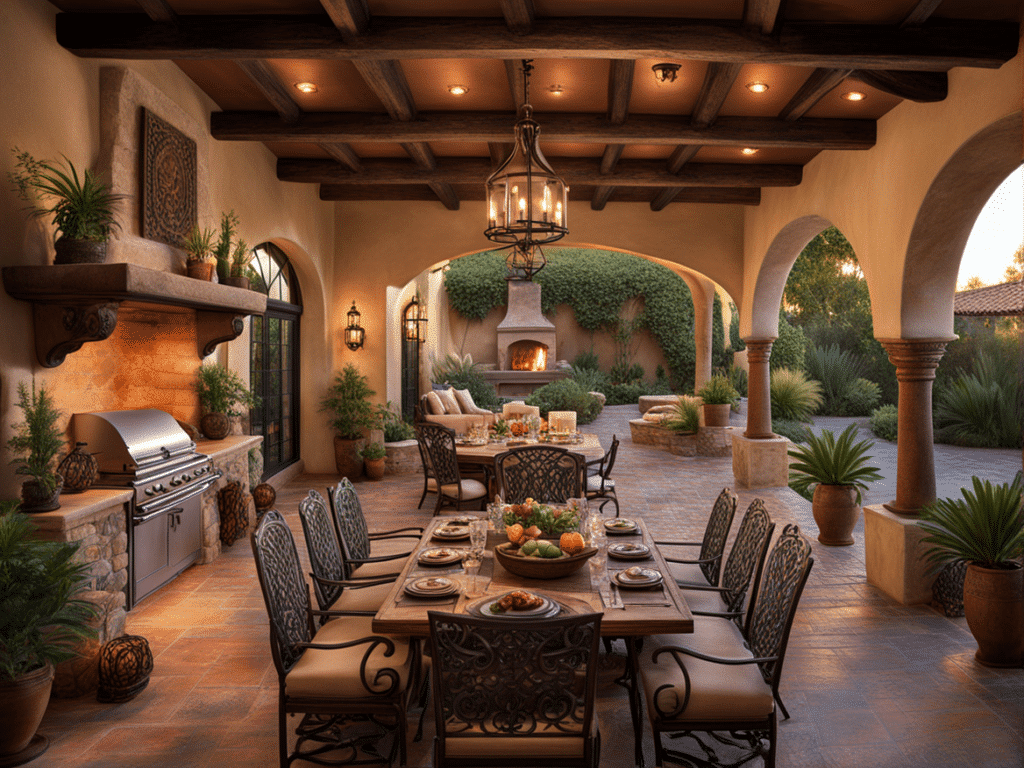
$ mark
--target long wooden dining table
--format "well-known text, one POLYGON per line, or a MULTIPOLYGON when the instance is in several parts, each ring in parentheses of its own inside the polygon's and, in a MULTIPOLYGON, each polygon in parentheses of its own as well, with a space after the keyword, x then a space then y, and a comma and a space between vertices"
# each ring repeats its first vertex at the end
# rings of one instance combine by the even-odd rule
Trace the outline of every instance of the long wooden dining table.
POLYGON ((456 441, 456 453, 460 464, 483 466, 493 468, 495 456, 520 445, 553 445, 583 455, 587 462, 603 458, 604 452, 597 434, 584 433, 582 443, 542 443, 523 441, 517 441, 512 444, 494 442, 478 445, 463 441, 456 441))

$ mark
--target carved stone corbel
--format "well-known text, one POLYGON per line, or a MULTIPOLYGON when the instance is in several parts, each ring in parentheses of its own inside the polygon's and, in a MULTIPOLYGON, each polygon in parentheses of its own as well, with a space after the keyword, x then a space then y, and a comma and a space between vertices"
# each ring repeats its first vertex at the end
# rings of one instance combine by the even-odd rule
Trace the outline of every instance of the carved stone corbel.
POLYGON ((242 334, 246 315, 204 311, 197 311, 197 344, 200 357, 205 357, 212 353, 218 344, 234 340, 242 334))
POLYGON ((112 334, 116 326, 119 302, 99 302, 48 304, 37 303, 33 305, 36 354, 41 365, 47 368, 57 367, 63 362, 68 354, 78 351, 85 343, 105 340, 112 334))

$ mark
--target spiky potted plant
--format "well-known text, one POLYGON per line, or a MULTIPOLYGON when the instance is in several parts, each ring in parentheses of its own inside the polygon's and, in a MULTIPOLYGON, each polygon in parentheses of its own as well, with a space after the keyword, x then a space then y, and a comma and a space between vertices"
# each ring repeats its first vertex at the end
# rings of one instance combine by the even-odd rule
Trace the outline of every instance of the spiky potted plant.
POLYGON ((115 193, 86 168, 80 176, 72 161, 65 157, 61 163, 35 159, 32 155, 13 148, 16 159, 15 169, 9 177, 20 197, 30 203, 31 216, 49 216, 56 229, 54 234, 55 264, 102 263, 106 259, 108 239, 119 226, 116 217, 117 206, 127 196, 115 193))
POLYGON ((194 225, 188 236, 180 243, 180 247, 186 252, 186 269, 188 276, 197 279, 211 281, 216 264, 212 259, 212 253, 214 234, 213 230, 194 225))
POLYGON ((1019 473, 1012 483, 993 485, 990 481, 972 477, 973 491, 961 488, 962 499, 950 498, 936 500, 922 511, 919 527, 928 534, 921 541, 928 546, 923 556, 938 569, 950 562, 967 562, 963 592, 964 614, 969 628, 979 645, 975 657, 982 665, 998 667, 1017 667, 1024 663, 1024 572, 1020 559, 1024 551, 1024 509, 1022 505, 1022 486, 1019 473))
POLYGON ((65 444, 63 435, 57 425, 60 415, 45 388, 41 386, 37 392, 34 380, 31 390, 22 382, 18 387, 18 406, 24 415, 24 422, 14 425, 15 433, 7 444, 14 457, 11 462, 16 466, 15 473, 31 477, 21 486, 22 510, 26 512, 40 512, 51 511, 59 508, 59 497, 63 481, 62 476, 54 470, 54 462, 65 444))
POLYGON ((376 393, 370 388, 368 378, 360 373, 354 365, 349 362, 342 371, 337 373, 334 381, 322 401, 320 410, 331 414, 330 424, 336 433, 334 438, 336 467, 339 475, 356 481, 363 473, 363 461, 358 452, 366 445, 364 432, 379 427, 378 417, 369 399, 376 393))
POLYGON ((37 539, 29 517, 16 511, 17 501, 0 502, 0 662, 0 765, 19 765, 45 752, 48 740, 36 733, 47 706, 54 674, 54 665, 74 656, 78 641, 95 633, 89 622, 94 614, 92 607, 76 597, 83 588, 89 566, 72 561, 80 543, 50 542, 37 539))
POLYGON ((867 483, 882 479, 877 467, 867 466, 871 458, 865 454, 875 444, 869 439, 854 443, 858 428, 852 423, 838 438, 829 430, 822 430, 821 437, 809 433, 806 443, 787 453, 798 461, 790 464, 790 486, 806 497, 813 485, 812 512, 819 529, 818 541, 829 546, 846 546, 854 543, 852 532, 859 517, 862 491, 867 489, 867 483))
POLYGON ((245 289, 250 288, 250 279, 248 275, 254 254, 245 241, 239 240, 235 245, 231 258, 230 276, 224 282, 228 285, 245 289))
POLYGON ((728 427, 729 419, 732 404, 739 396, 738 392, 732 386, 728 378, 722 375, 715 375, 708 379, 702 387, 696 393, 702 400, 702 410, 705 427, 728 427))
POLYGON ((219 235, 212 247, 212 253, 216 263, 216 271, 220 282, 225 283, 231 274, 233 247, 233 238, 240 222, 234 211, 222 212, 219 235))
POLYGON ((257 406, 258 399, 236 373, 219 364, 202 364, 197 371, 197 388, 200 404, 204 412, 200 422, 200 429, 206 437, 212 440, 220 440, 227 436, 230 430, 230 417, 242 415, 243 411, 237 406, 244 406, 247 410, 257 406))

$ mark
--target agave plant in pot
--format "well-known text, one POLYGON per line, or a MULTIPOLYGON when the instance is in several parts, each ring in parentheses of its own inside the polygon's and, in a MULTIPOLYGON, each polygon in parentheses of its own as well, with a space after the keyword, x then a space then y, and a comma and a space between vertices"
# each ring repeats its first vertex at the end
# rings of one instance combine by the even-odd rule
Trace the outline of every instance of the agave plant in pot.
POLYGON ((220 440, 227 436, 230 430, 230 417, 242 415, 243 411, 235 406, 244 406, 247 410, 258 406, 258 399, 236 373, 219 364, 202 364, 197 371, 197 388, 200 404, 204 412, 200 422, 200 429, 205 436, 212 440, 220 440))
POLYGON ((72 162, 65 157, 62 163, 35 159, 31 154, 14 149, 16 164, 9 177, 20 197, 31 204, 31 216, 50 216, 56 229, 54 237, 55 255, 54 264, 100 263, 105 262, 109 237, 120 226, 116 220, 116 208, 126 196, 114 192, 86 168, 80 176, 72 162))
POLYGON ((1022 486, 1019 473, 1014 482, 994 485, 990 481, 972 477, 973 491, 962 487, 962 499, 938 499, 922 511, 919 527, 928 534, 921 539, 927 546, 923 556, 938 569, 950 562, 967 562, 963 593, 964 613, 968 626, 979 647, 974 657, 983 665, 998 667, 1017 667, 1024 663, 1024 572, 1020 559, 1024 551, 1024 509, 1022 505, 1022 486))
POLYGON ((180 243, 180 247, 186 252, 186 267, 187 275, 195 279, 211 281, 216 265, 212 253, 214 234, 213 230, 195 225, 187 237, 180 243))
POLYGON ((359 454, 366 443, 364 432, 379 427, 379 418, 369 398, 376 394, 370 387, 368 378, 360 373, 354 365, 349 362, 342 371, 337 373, 334 382, 321 402, 321 411, 331 414, 330 425, 336 434, 334 439, 336 467, 339 475, 355 481, 363 473, 363 461, 359 454))
POLYGON ((41 387, 37 391, 33 380, 31 391, 23 382, 18 387, 18 407, 22 410, 24 422, 14 426, 16 432, 7 444, 14 457, 11 463, 16 466, 15 473, 31 477, 22 486, 22 510, 26 512, 43 512, 58 509, 60 492, 63 484, 63 477, 53 469, 55 460, 65 443, 63 435, 57 425, 60 415, 45 388, 41 387))
POLYGON ((708 379, 702 387, 695 393, 701 398, 705 427, 728 427, 732 404, 739 396, 738 392, 732 386, 728 378, 722 375, 715 375, 708 379))
POLYGON ((79 543, 48 542, 37 539, 29 517, 16 511, 17 502, 0 502, 0 666, 0 765, 18 765, 40 755, 47 748, 47 740, 36 732, 47 707, 56 663, 73 657, 79 640, 95 634, 89 620, 95 615, 92 606, 76 597, 83 588, 89 566, 72 561, 79 543))
POLYGON ((852 424, 837 438, 830 430, 822 430, 820 437, 809 433, 806 444, 787 452, 798 461, 790 465, 790 486, 806 497, 813 485, 812 512, 819 529, 818 541, 829 546, 847 546, 854 543, 852 532, 860 515, 861 492, 868 489, 867 483, 882 480, 877 467, 867 466, 871 458, 865 454, 874 444, 868 440, 853 442, 858 430, 856 425, 852 424))

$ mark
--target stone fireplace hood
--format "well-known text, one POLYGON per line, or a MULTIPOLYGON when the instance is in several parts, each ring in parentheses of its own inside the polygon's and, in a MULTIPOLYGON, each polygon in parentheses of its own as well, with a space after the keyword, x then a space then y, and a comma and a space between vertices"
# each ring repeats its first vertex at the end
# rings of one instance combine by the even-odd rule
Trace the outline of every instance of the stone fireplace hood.
POLYGON ((218 344, 238 337, 243 332, 245 316, 265 313, 266 295, 252 291, 208 282, 128 263, 90 264, 3 267, 2 276, 5 289, 12 297, 33 303, 36 354, 41 365, 50 368, 60 365, 67 355, 80 349, 84 343, 107 339, 116 327, 118 308, 122 302, 145 305, 174 306, 197 310, 197 345, 200 358, 210 354, 218 344))

